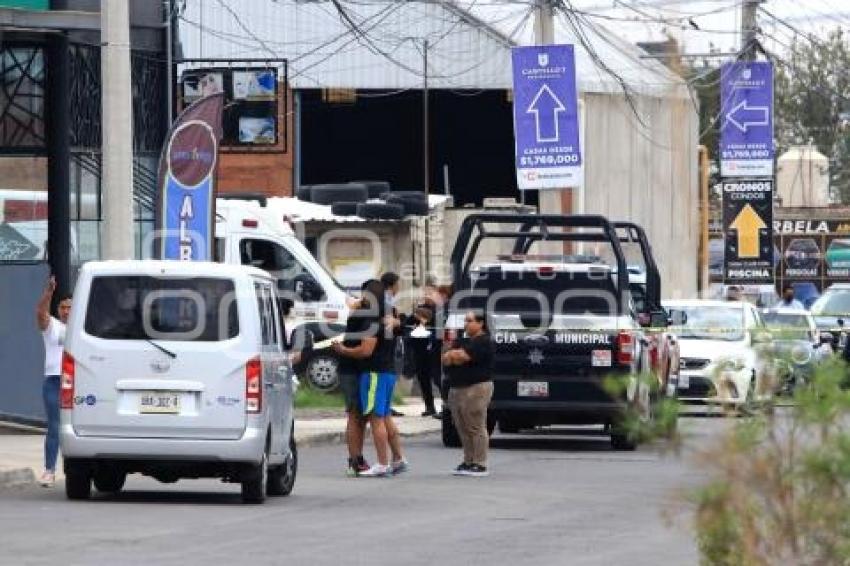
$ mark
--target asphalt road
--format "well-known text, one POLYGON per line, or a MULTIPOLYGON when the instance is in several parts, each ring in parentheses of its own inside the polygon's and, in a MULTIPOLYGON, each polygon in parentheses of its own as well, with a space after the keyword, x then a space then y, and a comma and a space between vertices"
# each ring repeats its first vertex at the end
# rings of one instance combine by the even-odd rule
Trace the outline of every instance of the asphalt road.
POLYGON ((61 483, 51 490, 35 487, 0 490, 0 564, 88 564, 202 565, 225 564, 361 565, 605 565, 682 565, 699 563, 687 513, 681 513, 670 526, 663 513, 681 488, 697 484, 702 479, 687 451, 713 438, 729 421, 706 419, 682 419, 680 426, 687 431, 686 451, 678 456, 648 446, 631 453, 611 451, 607 437, 546 434, 494 437, 490 478, 456 478, 448 472, 460 459, 460 451, 443 449, 436 435, 408 441, 407 450, 414 469, 408 474, 390 479, 353 479, 343 476, 343 446, 328 446, 302 449, 298 483, 292 497, 271 499, 261 506, 241 505, 238 486, 203 479, 168 485, 133 475, 123 493, 86 502, 67 502, 61 483))

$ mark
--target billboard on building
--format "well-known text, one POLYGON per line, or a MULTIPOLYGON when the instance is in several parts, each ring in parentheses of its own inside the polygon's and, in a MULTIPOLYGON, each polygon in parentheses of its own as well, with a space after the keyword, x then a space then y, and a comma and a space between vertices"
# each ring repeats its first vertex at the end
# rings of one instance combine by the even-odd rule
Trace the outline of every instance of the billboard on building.
MULTIPOLYGON (((800 218, 773 219, 773 263, 777 286, 811 281, 820 291, 834 283, 850 281, 850 216, 846 219, 800 218)), ((723 236, 719 231, 712 231, 709 246, 709 272, 711 281, 720 283, 723 279, 723 236)))
POLYGON ((220 67, 188 69, 181 75, 180 85, 181 105, 188 105, 204 96, 217 92, 223 93, 225 100, 222 122, 222 132, 221 145, 225 150, 243 146, 252 146, 256 148, 272 149, 282 141, 278 125, 280 113, 278 97, 278 71, 275 67, 240 68, 220 67))

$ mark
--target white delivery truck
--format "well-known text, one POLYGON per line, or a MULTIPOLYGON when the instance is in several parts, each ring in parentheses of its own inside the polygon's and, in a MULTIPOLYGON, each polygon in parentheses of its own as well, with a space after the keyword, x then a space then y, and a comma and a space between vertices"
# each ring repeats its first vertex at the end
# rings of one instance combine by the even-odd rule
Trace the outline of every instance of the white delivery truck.
POLYGON ((310 334, 315 344, 304 365, 303 374, 314 387, 327 390, 334 389, 339 384, 338 360, 328 346, 331 338, 343 333, 348 315, 350 297, 337 281, 326 271, 297 237, 287 221, 264 205, 265 199, 248 200, 218 198, 216 202, 215 259, 226 264, 249 265, 265 270, 277 279, 278 288, 285 297, 292 297, 293 304, 286 318, 286 326, 290 331, 290 341, 297 345, 304 335, 310 334))

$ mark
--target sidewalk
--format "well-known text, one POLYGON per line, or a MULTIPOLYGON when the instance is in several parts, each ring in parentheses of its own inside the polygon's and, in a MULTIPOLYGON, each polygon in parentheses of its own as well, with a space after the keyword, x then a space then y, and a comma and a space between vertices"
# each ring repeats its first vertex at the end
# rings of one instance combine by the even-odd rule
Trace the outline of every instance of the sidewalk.
MULTIPOLYGON (((43 433, 37 429, 0 423, 0 488, 34 483, 43 466, 43 433)), ((296 440, 300 447, 304 447, 344 442, 344 436, 346 421, 344 413, 340 410, 299 409, 296 413, 296 440)), ((440 431, 440 422, 432 418, 424 418, 420 416, 425 407, 418 399, 408 398, 404 405, 394 407, 406 415, 395 419, 402 437, 414 437, 440 431)), ((60 468, 57 472, 57 479, 63 479, 60 456, 60 468)))

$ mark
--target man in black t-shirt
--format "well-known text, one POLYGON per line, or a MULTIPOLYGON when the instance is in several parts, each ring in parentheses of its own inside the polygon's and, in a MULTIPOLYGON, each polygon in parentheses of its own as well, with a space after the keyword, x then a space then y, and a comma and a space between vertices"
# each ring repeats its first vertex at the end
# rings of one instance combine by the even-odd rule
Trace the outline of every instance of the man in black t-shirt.
MULTIPOLYGON (((359 343, 355 346, 350 346, 337 342, 333 346, 334 351, 342 357, 356 361, 359 372, 360 413, 368 418, 372 431, 378 462, 368 469, 356 475, 368 477, 380 477, 392 474, 395 469, 390 467, 387 419, 390 414, 390 405, 395 382, 392 331, 387 328, 384 321, 385 309, 384 288, 380 281, 370 280, 365 283, 361 305, 363 320, 360 327, 359 343)), ((403 458, 398 454, 399 459, 403 463, 403 458)))
MULTIPOLYGON (((346 439, 349 455, 347 473, 350 477, 355 477, 370 468, 362 454, 364 441, 365 421, 360 411, 359 377, 360 373, 359 361, 353 358, 340 355, 340 364, 339 368, 340 384, 345 403, 345 409, 347 414, 346 439)), ((347 320, 344 337, 342 345, 347 348, 356 348, 360 345, 362 335, 368 327, 369 313, 358 303, 351 311, 347 320)))

